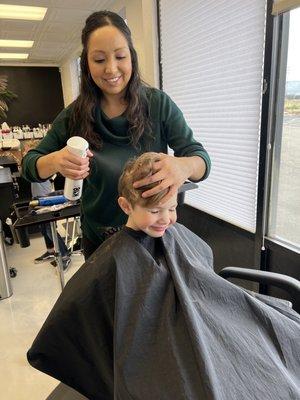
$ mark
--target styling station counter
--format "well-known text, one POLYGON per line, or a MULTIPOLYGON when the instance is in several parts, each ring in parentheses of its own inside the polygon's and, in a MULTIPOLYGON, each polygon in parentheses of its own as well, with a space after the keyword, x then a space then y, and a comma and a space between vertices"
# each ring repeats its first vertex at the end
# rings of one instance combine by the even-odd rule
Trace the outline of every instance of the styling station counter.
POLYGON ((35 213, 29 206, 28 202, 15 203, 14 205, 15 221, 13 225, 21 247, 26 247, 30 246, 30 242, 28 232, 28 226, 38 225, 42 223, 50 223, 54 246, 55 254, 61 287, 62 289, 65 285, 63 267, 62 257, 59 249, 56 225, 57 221, 70 218, 77 217, 80 215, 80 203, 77 201, 76 203, 72 203, 60 209, 41 213, 35 213))

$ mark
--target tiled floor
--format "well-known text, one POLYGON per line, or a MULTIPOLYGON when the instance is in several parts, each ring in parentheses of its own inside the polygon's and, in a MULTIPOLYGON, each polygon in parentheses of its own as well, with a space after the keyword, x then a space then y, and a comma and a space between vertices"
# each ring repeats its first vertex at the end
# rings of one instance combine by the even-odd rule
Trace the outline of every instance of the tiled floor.
MULTIPOLYGON (((38 234, 30 239, 31 245, 27 248, 22 248, 16 244, 6 247, 9 267, 17 268, 17 276, 11 280, 13 288, 13 294, 10 298, 0 300, 0 398, 4 400, 45 400, 58 383, 56 380, 36 370, 29 365, 26 359, 26 353, 40 328, 60 293, 60 285, 58 276, 54 267, 48 262, 37 265, 33 263, 34 258, 42 254, 45 250, 43 239, 38 234)), ((83 263, 83 255, 72 255, 72 263, 65 275, 66 282, 72 276, 83 263)))

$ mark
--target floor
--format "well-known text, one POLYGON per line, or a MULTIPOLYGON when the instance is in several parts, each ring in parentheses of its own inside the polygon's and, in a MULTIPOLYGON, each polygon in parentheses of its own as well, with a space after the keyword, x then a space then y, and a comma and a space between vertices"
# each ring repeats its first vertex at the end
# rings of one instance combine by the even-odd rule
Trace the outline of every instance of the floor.
MULTIPOLYGON (((11 297, 0 301, 0 377, 1 399, 8 400, 45 400, 59 382, 45 374, 36 370, 29 365, 26 358, 26 353, 61 291, 59 279, 55 268, 48 262, 40 264, 34 264, 33 259, 42 254, 45 250, 43 239, 38 233, 30 237, 30 247, 22 248, 17 244, 6 246, 8 266, 17 268, 17 276, 11 279, 13 293, 11 297)), ((66 283, 83 263, 83 255, 73 254, 70 268, 65 274, 66 283)))

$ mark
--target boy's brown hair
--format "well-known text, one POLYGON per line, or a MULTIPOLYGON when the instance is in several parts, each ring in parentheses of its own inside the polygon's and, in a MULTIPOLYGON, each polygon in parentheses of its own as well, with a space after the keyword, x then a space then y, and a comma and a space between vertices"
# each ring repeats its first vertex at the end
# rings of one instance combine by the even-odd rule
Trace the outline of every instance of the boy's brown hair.
POLYGON ((141 196, 144 191, 149 190, 156 186, 160 182, 156 182, 137 188, 133 188, 133 183, 137 181, 152 175, 156 172, 154 169, 154 163, 160 160, 159 154, 154 152, 147 152, 136 158, 128 161, 125 166, 122 174, 119 179, 118 189, 119 195, 127 199, 132 206, 138 203, 141 207, 150 207, 159 203, 160 200, 166 195, 170 188, 167 188, 156 194, 147 198, 143 198, 141 196))

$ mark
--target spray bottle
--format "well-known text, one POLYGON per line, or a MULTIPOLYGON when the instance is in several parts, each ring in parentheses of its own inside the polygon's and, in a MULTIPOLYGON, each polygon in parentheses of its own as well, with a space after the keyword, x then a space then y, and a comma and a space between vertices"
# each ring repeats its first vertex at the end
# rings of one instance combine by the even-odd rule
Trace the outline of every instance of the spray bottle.
MULTIPOLYGON (((82 193, 83 179, 78 180, 74 180, 66 177, 65 181, 64 192, 64 196, 69 200, 75 201, 80 198, 82 193)), ((74 154, 80 157, 85 158, 89 145, 87 141, 83 138, 78 136, 72 136, 67 142, 67 146, 69 151, 74 154)))

